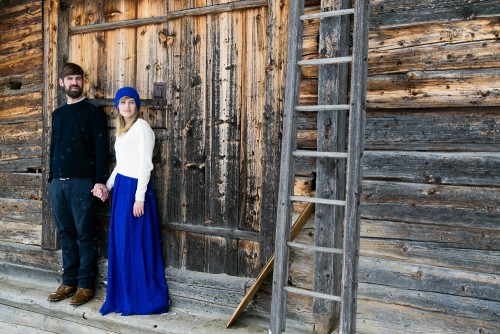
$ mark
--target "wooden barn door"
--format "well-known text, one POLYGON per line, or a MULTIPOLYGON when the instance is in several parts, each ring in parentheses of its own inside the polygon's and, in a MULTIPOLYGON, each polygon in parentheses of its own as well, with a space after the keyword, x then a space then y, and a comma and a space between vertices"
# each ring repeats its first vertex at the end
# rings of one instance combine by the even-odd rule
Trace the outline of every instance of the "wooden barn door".
POLYGON ((113 94, 123 85, 136 86, 142 100, 141 112, 154 130, 157 137, 154 156, 154 179, 166 264, 175 268, 240 276, 255 276, 273 251, 276 189, 279 166, 280 125, 286 40, 279 35, 278 25, 286 31, 281 14, 287 11, 270 1, 227 1, 197 0, 177 1, 119 0, 113 1, 81 0, 64 3, 55 1, 48 10, 57 10, 60 24, 56 39, 66 41, 57 47, 62 59, 51 64, 54 74, 66 55, 69 61, 79 63, 86 71, 86 90, 88 97, 103 104, 110 117, 111 136, 114 126, 113 94), (155 82, 166 83, 166 96, 161 107, 153 97, 153 87, 155 82))

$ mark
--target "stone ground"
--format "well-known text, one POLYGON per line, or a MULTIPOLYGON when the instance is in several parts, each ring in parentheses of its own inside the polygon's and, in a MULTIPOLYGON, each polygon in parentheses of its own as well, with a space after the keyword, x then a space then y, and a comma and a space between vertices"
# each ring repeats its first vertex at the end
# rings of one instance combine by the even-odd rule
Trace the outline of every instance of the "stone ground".
MULTIPOLYGON (((47 296, 57 288, 59 284, 54 278, 48 279, 42 275, 38 277, 25 277, 25 275, 14 275, 3 270, 0 274, 0 333, 11 334, 21 333, 26 334, 58 333, 87 334, 116 333, 165 333, 184 334, 188 333, 213 334, 221 333, 234 334, 238 333, 253 334, 268 333, 269 319, 244 314, 227 330, 224 325, 231 316, 226 314, 203 313, 172 307, 167 314, 140 316, 122 316, 118 314, 110 314, 103 316, 99 313, 99 309, 103 303, 105 291, 101 286, 93 300, 86 304, 76 307, 69 305, 69 299, 53 303, 47 301, 47 296)), ((296 322, 291 324, 287 321, 287 333, 308 333, 309 331, 296 322)))

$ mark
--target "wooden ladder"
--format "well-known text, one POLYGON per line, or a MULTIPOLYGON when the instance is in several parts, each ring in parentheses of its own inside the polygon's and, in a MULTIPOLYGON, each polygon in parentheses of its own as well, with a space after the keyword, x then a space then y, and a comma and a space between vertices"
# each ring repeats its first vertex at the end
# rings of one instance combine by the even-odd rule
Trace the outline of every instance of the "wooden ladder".
POLYGON ((277 218, 275 256, 272 295, 270 333, 277 334, 285 331, 287 293, 313 297, 313 314, 316 322, 316 329, 324 323, 325 329, 319 330, 328 333, 338 324, 339 333, 355 333, 355 323, 357 279, 357 261, 359 246, 359 208, 361 189, 362 158, 364 146, 364 138, 369 18, 369 0, 354 0, 354 7, 350 9, 352 0, 323 0, 320 13, 304 15, 304 0, 294 0, 290 2, 287 68, 277 218), (292 202, 316 203, 315 224, 315 245, 293 242, 290 238, 292 202), (298 248, 314 253, 313 291, 299 288, 288 285, 289 248, 298 248), (296 159, 317 159, 316 197, 294 196, 293 191, 296 159), (318 128, 317 150, 297 150, 297 115, 304 112, 316 112, 318 128), (299 105, 301 66, 318 65, 318 104, 313 106, 299 105), (320 19, 320 55, 315 59, 302 60, 303 21, 320 19), (352 42, 352 53, 348 50, 351 33, 351 18, 353 19, 352 42), (348 83, 350 67, 350 86, 348 83))

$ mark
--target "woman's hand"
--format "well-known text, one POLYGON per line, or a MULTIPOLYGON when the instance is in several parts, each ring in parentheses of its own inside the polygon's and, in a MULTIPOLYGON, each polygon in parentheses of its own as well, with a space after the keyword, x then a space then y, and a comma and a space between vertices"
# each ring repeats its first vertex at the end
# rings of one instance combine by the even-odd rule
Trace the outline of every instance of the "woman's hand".
POLYGON ((134 217, 141 217, 143 214, 144 216, 144 201, 135 201, 133 207, 133 213, 134 217))

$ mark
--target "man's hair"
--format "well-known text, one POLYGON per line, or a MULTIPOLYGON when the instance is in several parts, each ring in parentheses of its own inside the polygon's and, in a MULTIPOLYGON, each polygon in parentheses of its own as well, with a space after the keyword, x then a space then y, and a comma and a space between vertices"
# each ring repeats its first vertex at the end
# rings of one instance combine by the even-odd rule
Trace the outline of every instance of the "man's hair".
POLYGON ((72 75, 81 75, 83 78, 84 73, 83 69, 79 65, 72 63, 66 63, 63 67, 60 76, 60 78, 64 79, 66 77, 72 75))

